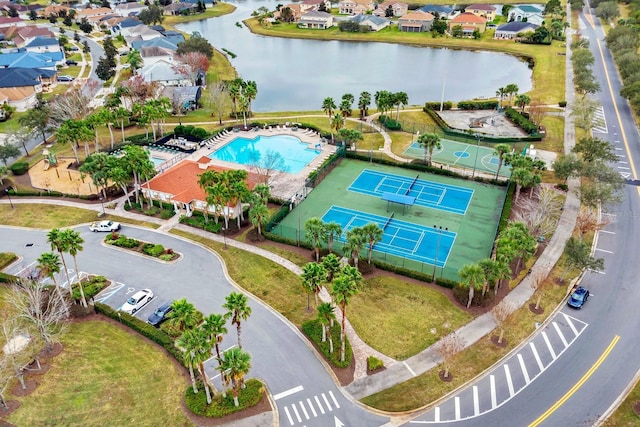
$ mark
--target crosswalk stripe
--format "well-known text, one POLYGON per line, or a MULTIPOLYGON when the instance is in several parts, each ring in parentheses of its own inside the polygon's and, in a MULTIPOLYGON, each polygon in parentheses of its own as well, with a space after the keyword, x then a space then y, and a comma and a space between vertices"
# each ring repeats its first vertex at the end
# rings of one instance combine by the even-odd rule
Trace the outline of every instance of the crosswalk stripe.
POLYGON ((335 406, 337 409, 341 407, 340 406, 337 401, 333 393, 331 392, 333 391, 329 391, 329 395, 331 396, 332 400, 333 401, 335 406))
POLYGON ((569 345, 564 336, 557 323, 556 322, 552 322, 552 324, 554 327, 561 340, 565 347, 569 347, 567 346, 569 345))
POLYGON ((529 344, 535 359, 541 372, 544 371, 544 366, 540 358, 536 348, 533 342, 530 342, 529 344))
POLYGON ((291 406, 293 410, 298 421, 299 422, 303 421, 302 420, 297 409, 296 405, 294 404, 291 405, 291 406))
POLYGON ((325 413, 324 409, 319 400, 318 396, 316 395, 314 398, 322 414, 326 414, 325 413))
POLYGON ((529 384, 531 381, 523 358, 521 354, 518 354, 517 356, 526 384, 529 384))
POLYGON ((302 401, 299 401, 299 404, 306 419, 309 420, 310 418, 308 414, 305 406, 302 401))
POLYGON ((307 398, 307 402, 314 417, 317 417, 317 414, 313 405, 310 399, 311 398, 307 398))
POLYGON ((333 410, 325 394, 326 393, 322 393, 321 395, 329 411, 331 411, 333 410))
MULTIPOLYGON (((577 337, 578 333, 578 332, 570 317, 564 313, 561 312, 561 313, 565 319, 572 331, 577 337)), ((603 232, 603 230, 600 230, 600 232, 603 232)))
POLYGON ((290 425, 294 425, 294 422, 292 418, 288 409, 288 407, 285 407, 285 412, 290 423, 290 425))

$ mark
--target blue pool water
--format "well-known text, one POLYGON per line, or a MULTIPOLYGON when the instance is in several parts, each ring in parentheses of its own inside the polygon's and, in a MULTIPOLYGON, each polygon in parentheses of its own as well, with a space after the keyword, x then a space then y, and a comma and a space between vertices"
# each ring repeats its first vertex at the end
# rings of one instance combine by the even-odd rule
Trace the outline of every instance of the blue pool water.
POLYGON ((269 168, 295 174, 299 172, 319 155, 321 151, 307 148, 311 145, 301 142, 297 137, 285 135, 259 136, 253 139, 238 137, 223 147, 208 156, 213 159, 245 165, 252 165, 257 164, 265 167, 267 162, 269 168))
POLYGON ((152 156, 150 156, 150 160, 153 162, 155 167, 157 167, 161 164, 167 161, 166 160, 166 159, 156 157, 152 156))

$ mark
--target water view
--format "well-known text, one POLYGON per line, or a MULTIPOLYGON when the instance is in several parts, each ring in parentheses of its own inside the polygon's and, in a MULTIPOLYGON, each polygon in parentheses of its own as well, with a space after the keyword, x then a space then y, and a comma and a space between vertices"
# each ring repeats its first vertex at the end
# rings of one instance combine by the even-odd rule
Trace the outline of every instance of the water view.
POLYGON ((375 92, 379 90, 403 91, 408 94, 410 104, 422 104, 426 101, 440 101, 443 88, 445 100, 457 101, 477 97, 493 97, 498 87, 511 83, 517 84, 523 93, 532 88, 532 72, 527 63, 507 54, 409 46, 384 43, 306 40, 259 36, 251 33, 244 25, 240 28, 236 23, 248 18, 252 12, 262 6, 272 10, 279 4, 276 0, 250 0, 232 3, 238 8, 232 14, 212 19, 179 25, 179 29, 188 33, 196 31, 209 40, 218 50, 226 49, 238 56, 230 61, 243 79, 257 81, 258 95, 252 106, 255 112, 319 110, 324 98, 330 96, 338 101, 344 93, 351 93, 357 98, 361 91, 375 92))

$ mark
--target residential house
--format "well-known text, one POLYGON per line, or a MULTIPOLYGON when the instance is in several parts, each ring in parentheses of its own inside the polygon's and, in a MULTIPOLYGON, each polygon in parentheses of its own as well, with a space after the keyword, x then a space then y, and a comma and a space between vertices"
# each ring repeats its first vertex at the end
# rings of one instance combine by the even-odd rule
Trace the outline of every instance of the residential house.
POLYGON ((518 38, 518 34, 522 34, 534 32, 539 26, 533 23, 529 22, 514 21, 498 26, 495 32, 494 37, 496 39, 505 39, 510 40, 518 38))
POLYGON ((377 6, 377 7, 373 13, 374 14, 381 17, 387 17, 387 9, 391 8, 393 18, 394 17, 399 17, 404 15, 408 13, 408 4, 400 1, 387 0, 377 6))
POLYGON ((165 37, 157 37, 157 38, 146 40, 139 39, 134 41, 130 44, 131 48, 140 51, 146 47, 159 47, 175 51, 178 49, 177 43, 172 42, 169 38, 165 37))
POLYGON ((292 22, 299 22, 301 16, 303 12, 302 9, 302 4, 291 3, 281 7, 280 11, 276 11, 274 14, 274 18, 279 19, 281 19, 282 10, 285 8, 289 8, 291 10, 292 16, 292 22))
POLYGON ((493 21, 496 16, 496 8, 489 4, 473 4, 465 8, 465 13, 471 13, 479 17, 482 17, 486 19, 486 21, 493 21))
POLYGON ((142 3, 132 2, 129 3, 122 3, 115 6, 113 10, 117 14, 124 17, 129 16, 134 16, 138 15, 141 11, 145 10, 149 7, 142 3))
POLYGON ((181 15, 185 13, 189 14, 195 12, 197 9, 197 4, 190 3, 184 2, 175 2, 163 7, 164 15, 181 15))
POLYGON ((37 69, 50 70, 54 71, 57 70, 57 61, 53 60, 49 55, 23 51, 7 53, 0 55, 0 68, 22 68, 37 69))
POLYGON ((29 20, 31 16, 31 11, 35 11, 37 16, 38 12, 45 7, 39 4, 18 4, 14 3, 10 5, 3 8, 7 13, 11 8, 17 11, 20 18, 24 20, 29 20))
POLYGON ((15 45, 16 47, 21 48, 32 42, 36 37, 44 37, 53 38, 56 36, 48 29, 50 28, 42 27, 42 28, 31 25, 28 25, 23 27, 11 27, 5 34, 6 37, 11 38, 11 40, 15 45))
MULTIPOLYGON (((186 216, 191 216, 194 210, 206 211, 212 214, 216 211, 215 207, 206 203, 206 192, 198 185, 199 175, 211 169, 220 172, 232 169, 212 164, 211 159, 203 156, 197 161, 186 159, 162 173, 157 175, 142 186, 142 193, 151 199, 173 204, 176 211, 186 211, 186 216)), ((256 173, 248 172, 246 183, 251 191, 260 181, 260 177, 256 173)), ((235 206, 224 207, 232 219, 238 214, 235 206)))
POLYGON ((378 31, 390 25, 391 21, 386 18, 374 15, 359 14, 352 17, 349 21, 355 22, 362 26, 366 26, 371 31, 378 31))
POLYGON ((485 32, 487 19, 470 12, 465 12, 458 15, 449 22, 448 30, 451 31, 454 27, 458 25, 462 27, 463 36, 472 36, 476 28, 481 33, 485 32))
POLYGON ((425 32, 431 30, 432 25, 435 18, 433 14, 416 10, 416 11, 408 13, 398 19, 398 23, 397 24, 400 31, 407 32, 425 32))
POLYGON ((455 17, 458 13, 452 6, 444 5, 440 5, 428 4, 421 7, 417 10, 425 12, 430 13, 435 16, 441 18, 451 19, 455 17))
POLYGON ((4 98, 8 99, 8 103, 19 111, 25 111, 35 106, 37 102, 37 98, 36 94, 42 92, 44 83, 54 82, 56 71, 24 68, 5 68, 0 70, 0 98, 4 98))
POLYGON ((69 13, 70 7, 62 5, 52 4, 40 9, 37 11, 38 17, 43 18, 48 18, 52 14, 58 16, 62 13, 69 13))
POLYGON ((104 16, 110 15, 114 15, 114 11, 109 8, 99 7, 101 8, 91 8, 81 9, 76 11, 75 19, 77 23, 81 22, 82 18, 87 18, 87 19, 104 16))
POLYGON ((544 21, 543 9, 540 7, 532 5, 521 5, 519 6, 515 6, 509 10, 508 19, 509 22, 515 21, 530 22, 538 26, 542 25, 544 21))
POLYGON ((28 52, 44 53, 47 52, 62 52, 62 48, 59 43, 57 39, 52 37, 45 37, 37 36, 32 39, 29 43, 24 46, 24 49, 28 52))
POLYGON ((23 26, 27 25, 27 22, 21 18, 20 17, 16 17, 0 16, 0 28, 6 28, 19 26, 23 26))
POLYGON ((163 36, 157 31, 151 29, 143 24, 135 26, 131 27, 122 28, 120 34, 124 37, 128 44, 130 44, 136 40, 149 40, 163 36))
POLYGON ((134 27, 139 25, 143 25, 141 21, 134 17, 123 17, 119 16, 117 17, 113 17, 106 20, 105 25, 110 28, 113 35, 117 35, 120 34, 123 28, 127 28, 134 27))
POLYGON ((302 15, 299 22, 298 27, 302 28, 313 29, 326 29, 331 27, 335 24, 333 15, 325 12, 314 11, 310 11, 302 15))
POLYGON ((162 60, 158 60, 141 68, 138 72, 146 82, 156 82, 164 86, 187 86, 192 85, 192 82, 185 76, 175 70, 177 63, 172 61, 162 60))
POLYGON ((304 0, 299 3, 300 7, 302 13, 313 10, 320 11, 320 8, 323 3, 325 11, 330 12, 331 8, 331 4, 330 0, 304 0))
POLYGON ((155 46, 146 46, 141 48, 140 55, 143 60, 144 66, 150 65, 161 60, 168 62, 173 62, 175 57, 176 51, 171 49, 155 46))
POLYGON ((345 14, 352 15, 363 14, 374 11, 376 7, 376 3, 372 0, 341 0, 338 5, 340 14, 345 14))

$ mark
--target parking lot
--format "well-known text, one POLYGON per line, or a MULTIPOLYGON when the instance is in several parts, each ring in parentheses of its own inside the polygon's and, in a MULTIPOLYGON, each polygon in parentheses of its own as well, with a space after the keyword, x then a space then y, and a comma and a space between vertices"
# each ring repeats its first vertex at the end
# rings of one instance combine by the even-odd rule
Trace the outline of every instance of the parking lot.
POLYGON ((166 302, 173 299, 161 295, 157 295, 155 290, 150 288, 140 288, 119 282, 115 282, 94 297, 94 302, 99 302, 107 305, 115 310, 119 310, 127 300, 129 298, 142 289, 150 289, 154 295, 152 300, 147 303, 132 315, 144 321, 159 307, 166 302))

